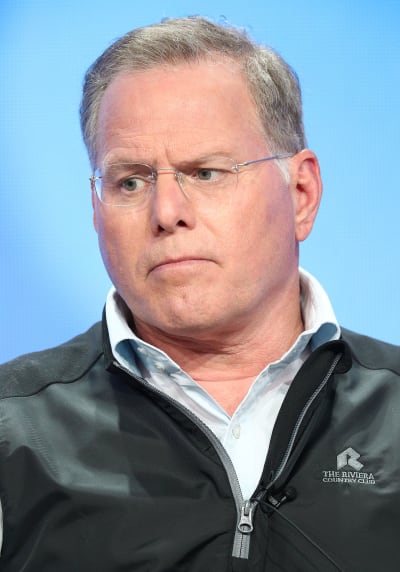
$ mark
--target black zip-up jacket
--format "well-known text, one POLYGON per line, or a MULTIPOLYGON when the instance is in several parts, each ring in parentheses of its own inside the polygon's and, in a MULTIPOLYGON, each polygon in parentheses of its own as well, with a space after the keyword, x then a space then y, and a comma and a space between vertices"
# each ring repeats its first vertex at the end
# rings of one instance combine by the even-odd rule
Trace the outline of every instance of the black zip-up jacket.
POLYGON ((244 502, 231 461, 215 436, 192 413, 121 369, 112 359, 106 326, 96 325, 83 335, 58 348, 22 357, 0 367, 0 496, 3 508, 4 536, 0 567, 3 572, 215 572, 241 571, 262 572, 399 572, 400 564, 400 349, 344 330, 343 339, 325 344, 312 353, 293 381, 277 418, 262 478, 252 498, 244 502))

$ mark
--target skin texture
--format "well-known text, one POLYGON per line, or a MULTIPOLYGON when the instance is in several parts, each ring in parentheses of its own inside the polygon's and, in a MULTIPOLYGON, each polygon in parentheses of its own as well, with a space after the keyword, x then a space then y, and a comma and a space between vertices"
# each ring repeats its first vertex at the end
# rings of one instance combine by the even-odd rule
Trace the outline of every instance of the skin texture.
MULTIPOLYGON (((290 182, 288 186, 274 161, 247 168, 239 176, 237 188, 219 198, 199 199, 193 192, 183 193, 172 173, 160 174, 157 186, 146 206, 138 211, 104 205, 93 195, 94 221, 105 266, 119 293, 134 316, 136 331, 144 339, 164 350, 210 393, 229 413, 234 410, 254 378, 266 364, 279 358, 292 344, 302 329, 299 300, 298 243, 306 238, 311 230, 321 195, 321 183, 317 159, 311 151, 305 150, 290 159, 290 182)), ((245 83, 235 66, 206 61, 201 63, 180 65, 118 76, 107 89, 100 106, 97 167, 104 162, 122 162, 126 160, 149 163, 156 168, 172 167, 179 168, 186 161, 215 154, 227 156, 240 162, 270 155, 252 100, 245 83)))

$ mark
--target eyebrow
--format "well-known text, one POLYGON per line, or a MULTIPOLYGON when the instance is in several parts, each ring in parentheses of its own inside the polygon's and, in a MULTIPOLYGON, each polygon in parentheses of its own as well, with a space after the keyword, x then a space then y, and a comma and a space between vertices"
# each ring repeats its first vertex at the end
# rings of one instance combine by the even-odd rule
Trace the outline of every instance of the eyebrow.
MULTIPOLYGON (((185 158, 181 160, 177 160, 174 164, 178 167, 181 166, 181 167, 197 163, 201 163, 219 158, 219 157, 232 158, 230 154, 226 152, 218 151, 213 151, 208 153, 204 153, 198 156, 193 156, 193 158, 185 158)), ((122 156, 115 156, 108 159, 102 163, 102 167, 120 164, 146 164, 152 166, 156 164, 152 161, 150 161, 143 159, 135 159, 122 156)))

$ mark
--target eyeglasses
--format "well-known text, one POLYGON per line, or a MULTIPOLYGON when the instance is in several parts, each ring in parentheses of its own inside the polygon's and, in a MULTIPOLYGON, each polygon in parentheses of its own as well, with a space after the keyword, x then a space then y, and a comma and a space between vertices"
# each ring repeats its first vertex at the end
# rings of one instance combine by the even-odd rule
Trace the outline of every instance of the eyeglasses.
POLYGON ((139 163, 128 163, 108 164, 102 169, 97 169, 90 178, 92 188, 101 202, 109 206, 140 208, 146 205, 149 198, 157 183, 159 176, 163 174, 173 174, 185 196, 191 197, 190 192, 191 188, 201 191, 196 195, 214 197, 222 191, 235 189, 238 181, 238 176, 242 169, 268 161, 284 159, 291 157, 296 153, 284 153, 240 163, 236 163, 227 157, 213 157, 204 161, 196 161, 184 164, 179 170, 172 168, 162 168, 156 169, 150 165, 139 163))

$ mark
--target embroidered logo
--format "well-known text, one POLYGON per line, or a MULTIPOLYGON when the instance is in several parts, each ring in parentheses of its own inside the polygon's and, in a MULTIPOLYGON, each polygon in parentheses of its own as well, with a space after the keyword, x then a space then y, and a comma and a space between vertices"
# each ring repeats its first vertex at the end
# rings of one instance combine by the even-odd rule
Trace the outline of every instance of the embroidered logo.
POLYGON ((375 485, 375 477, 373 473, 369 472, 360 472, 366 465, 360 461, 361 455, 356 450, 351 447, 349 447, 337 455, 336 462, 336 470, 326 470, 322 471, 322 482, 326 483, 349 484, 354 484, 375 485))
POLYGON ((358 461, 360 454, 356 452, 353 448, 349 447, 344 451, 337 456, 337 470, 341 469, 348 465, 357 471, 360 471, 364 465, 358 461))

